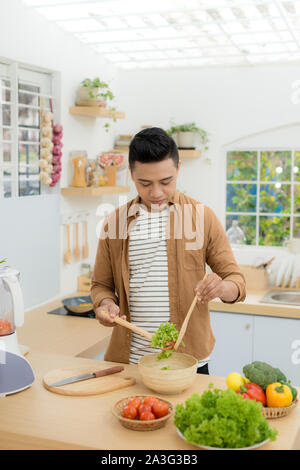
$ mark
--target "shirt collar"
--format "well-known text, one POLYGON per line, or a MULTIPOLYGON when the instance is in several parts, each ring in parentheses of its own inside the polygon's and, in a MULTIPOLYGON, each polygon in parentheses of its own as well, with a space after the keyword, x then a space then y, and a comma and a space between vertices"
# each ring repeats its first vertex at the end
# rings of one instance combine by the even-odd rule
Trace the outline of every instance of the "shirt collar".
MULTIPOLYGON (((139 209, 140 211, 139 205, 141 202, 141 198, 138 194, 129 204, 128 213, 127 217, 136 217, 139 213, 139 209)), ((176 208, 181 205, 180 204, 180 195, 179 191, 176 190, 173 196, 168 200, 168 204, 176 207, 174 208, 176 208)))

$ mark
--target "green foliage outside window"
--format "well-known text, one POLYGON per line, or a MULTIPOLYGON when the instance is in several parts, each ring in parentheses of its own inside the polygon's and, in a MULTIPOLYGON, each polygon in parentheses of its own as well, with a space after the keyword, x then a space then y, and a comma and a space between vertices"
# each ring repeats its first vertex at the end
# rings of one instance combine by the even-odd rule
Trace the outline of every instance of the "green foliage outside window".
POLYGON ((227 153, 227 185, 226 208, 226 230, 231 226, 232 220, 236 219, 246 237, 246 243, 250 245, 281 246, 287 238, 300 236, 300 210, 300 151, 295 151, 293 155, 292 151, 263 151, 259 152, 255 151, 232 151, 227 153), (256 230, 258 224, 258 240, 256 240, 256 230), (293 233, 290 232, 293 222, 293 233))

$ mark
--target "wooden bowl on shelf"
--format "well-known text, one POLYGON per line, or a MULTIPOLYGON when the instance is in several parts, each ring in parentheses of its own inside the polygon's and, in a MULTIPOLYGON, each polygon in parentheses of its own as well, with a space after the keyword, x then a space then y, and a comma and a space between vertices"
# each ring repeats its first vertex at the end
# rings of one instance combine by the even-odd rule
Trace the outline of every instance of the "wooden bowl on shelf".
MULTIPOLYGON (((132 419, 124 418, 122 414, 124 408, 128 403, 133 396, 130 396, 120 400, 113 406, 112 411, 114 415, 120 422, 125 428, 137 431, 150 431, 162 428, 173 414, 173 405, 169 402, 165 400, 158 397, 154 397, 168 404, 169 409, 169 413, 164 417, 146 421, 144 421, 137 419, 132 419)), ((137 396, 142 400, 147 397, 145 396, 137 396)))
POLYGON ((157 357, 160 353, 149 354, 142 357, 138 363, 138 369, 144 384, 150 389, 162 394, 178 394, 189 388, 193 383, 196 377, 197 371, 197 359, 190 355, 182 353, 173 352, 171 357, 164 359, 158 360, 157 357))

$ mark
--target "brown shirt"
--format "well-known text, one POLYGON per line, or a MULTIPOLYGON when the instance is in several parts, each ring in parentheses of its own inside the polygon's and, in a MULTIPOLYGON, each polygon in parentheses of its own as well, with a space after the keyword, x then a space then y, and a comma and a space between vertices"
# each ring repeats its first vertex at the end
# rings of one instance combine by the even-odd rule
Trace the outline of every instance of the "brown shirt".
MULTIPOLYGON (((204 277, 206 264, 223 279, 233 281, 239 289, 239 295, 234 302, 243 301, 246 295, 245 286, 245 279, 236 262, 226 234, 219 220, 210 208, 191 198, 177 191, 174 196, 169 202, 170 212, 166 237, 168 261, 168 286, 169 292, 170 322, 174 323, 179 330, 195 295, 194 289, 197 283, 204 277)), ((99 239, 92 281, 91 293, 94 309, 98 307, 104 298, 112 298, 119 306, 121 315, 125 315, 130 322, 129 299, 129 235, 139 211, 140 196, 135 198, 112 212, 106 219, 99 239)), ((197 303, 191 317, 184 339, 185 347, 181 346, 177 350, 192 355, 199 360, 208 357, 216 343, 211 329, 208 305, 197 303)), ((129 362, 131 331, 116 324, 113 328, 112 336, 105 356, 105 360, 125 363, 129 362)))

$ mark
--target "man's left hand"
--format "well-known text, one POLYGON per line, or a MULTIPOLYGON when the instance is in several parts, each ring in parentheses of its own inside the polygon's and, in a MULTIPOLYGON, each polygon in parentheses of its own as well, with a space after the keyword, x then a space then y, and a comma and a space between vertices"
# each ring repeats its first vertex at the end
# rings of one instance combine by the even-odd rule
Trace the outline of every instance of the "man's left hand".
POLYGON ((198 302, 202 303, 206 303, 216 298, 221 298, 224 292, 224 282, 220 276, 219 277, 216 273, 212 273, 207 275, 205 279, 198 282, 194 290, 198 297, 198 302))

